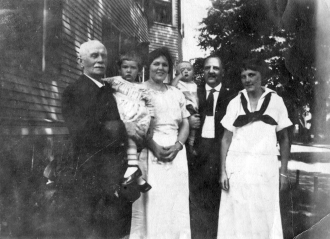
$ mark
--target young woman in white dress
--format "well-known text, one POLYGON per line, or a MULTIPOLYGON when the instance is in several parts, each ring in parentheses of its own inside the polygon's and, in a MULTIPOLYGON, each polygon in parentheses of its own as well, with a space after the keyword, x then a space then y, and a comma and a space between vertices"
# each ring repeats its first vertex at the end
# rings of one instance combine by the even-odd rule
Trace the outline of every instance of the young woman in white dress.
POLYGON ((186 151, 184 144, 187 139, 189 132, 189 127, 188 118, 190 114, 186 109, 185 98, 182 92, 176 88, 165 84, 164 82, 168 75, 172 70, 173 64, 168 48, 159 48, 150 53, 148 65, 149 71, 149 80, 142 84, 150 90, 152 101, 154 108, 154 121, 152 127, 153 135, 152 139, 147 142, 147 148, 142 151, 139 158, 139 166, 143 173, 143 177, 152 185, 152 189, 143 195, 133 204, 132 213, 132 221, 130 238, 171 239, 185 239, 190 237, 189 197, 188 176, 188 169, 186 151))
POLYGON ((283 239, 279 202, 279 189, 284 190, 288 184, 287 166, 290 150, 288 134, 286 128, 292 124, 288 117, 287 110, 282 99, 273 91, 262 86, 268 69, 264 61, 256 59, 251 59, 244 62, 241 68, 241 79, 244 89, 229 103, 226 114, 221 122, 225 129, 221 144, 221 169, 220 182, 222 190, 219 213, 218 239, 246 238, 253 239, 283 239), (279 171, 277 142, 279 141, 281 161, 281 166, 279 171))

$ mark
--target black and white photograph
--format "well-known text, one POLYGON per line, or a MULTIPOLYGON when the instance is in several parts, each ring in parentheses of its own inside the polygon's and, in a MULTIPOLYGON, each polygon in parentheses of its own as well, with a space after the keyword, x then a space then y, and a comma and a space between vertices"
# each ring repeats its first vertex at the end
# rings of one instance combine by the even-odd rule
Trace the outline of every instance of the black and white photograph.
POLYGON ((0 0, 0 238, 7 239, 330 239, 330 0, 0 0))

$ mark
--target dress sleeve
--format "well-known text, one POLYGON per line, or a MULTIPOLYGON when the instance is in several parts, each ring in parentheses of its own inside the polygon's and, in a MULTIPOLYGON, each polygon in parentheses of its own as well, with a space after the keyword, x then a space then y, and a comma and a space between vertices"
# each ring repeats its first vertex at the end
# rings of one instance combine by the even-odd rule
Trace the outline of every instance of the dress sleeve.
POLYGON ((227 107, 226 114, 221 121, 221 123, 223 126, 223 127, 232 132, 233 132, 235 128, 233 125, 233 124, 236 119, 238 115, 240 104, 240 102, 239 97, 236 97, 232 100, 231 100, 227 107))
POLYGON ((277 132, 283 129, 292 125, 292 123, 288 117, 288 114, 287 109, 282 98, 280 97, 278 97, 278 99, 276 103, 276 105, 278 108, 278 125, 276 127, 276 132, 277 132))
POLYGON ((182 118, 186 118, 190 116, 190 114, 186 108, 186 100, 183 93, 181 91, 177 90, 177 91, 179 95, 179 101, 181 112, 182 118))

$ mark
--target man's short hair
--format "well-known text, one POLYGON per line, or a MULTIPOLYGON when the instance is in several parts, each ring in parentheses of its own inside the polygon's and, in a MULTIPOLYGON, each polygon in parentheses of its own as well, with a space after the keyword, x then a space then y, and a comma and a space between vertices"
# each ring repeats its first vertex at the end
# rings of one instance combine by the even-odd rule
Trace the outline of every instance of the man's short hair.
POLYGON ((215 55, 210 55, 204 59, 203 66, 204 67, 208 59, 213 58, 217 58, 219 61, 222 67, 223 65, 223 64, 220 56, 213 54, 215 55))
POLYGON ((87 53, 87 49, 92 45, 97 44, 104 46, 99 40, 90 40, 88 41, 87 41, 81 44, 78 52, 79 56, 80 57, 86 54, 87 53))

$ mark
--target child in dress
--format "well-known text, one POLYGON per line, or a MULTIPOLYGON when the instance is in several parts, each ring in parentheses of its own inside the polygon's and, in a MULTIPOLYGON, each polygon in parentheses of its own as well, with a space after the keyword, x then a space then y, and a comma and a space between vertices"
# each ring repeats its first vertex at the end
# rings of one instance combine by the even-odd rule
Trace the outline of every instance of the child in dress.
MULTIPOLYGON (((197 85, 194 83, 193 78, 194 73, 193 68, 190 62, 186 61, 182 61, 177 65, 176 70, 176 76, 173 80, 171 84, 173 86, 175 86, 182 91, 185 97, 186 101, 186 107, 189 112, 191 115, 199 113, 198 112, 198 108, 199 102, 198 104, 197 89, 197 85)), ((190 129, 190 132, 188 140, 188 150, 191 154, 196 156, 197 154, 193 147, 194 145, 196 130, 194 129, 190 129)))
POLYGON ((127 153, 128 167, 125 173, 123 183, 128 184, 136 180, 140 187, 141 192, 146 192, 152 188, 142 177, 142 173, 138 165, 138 153, 137 147, 142 146, 143 142, 151 135, 148 131, 150 125, 154 114, 151 99, 147 89, 140 88, 136 80, 142 68, 142 60, 134 51, 121 55, 117 63, 120 76, 103 79, 110 84, 115 91, 114 95, 116 100, 120 116, 124 123, 129 137, 128 144, 127 153))

